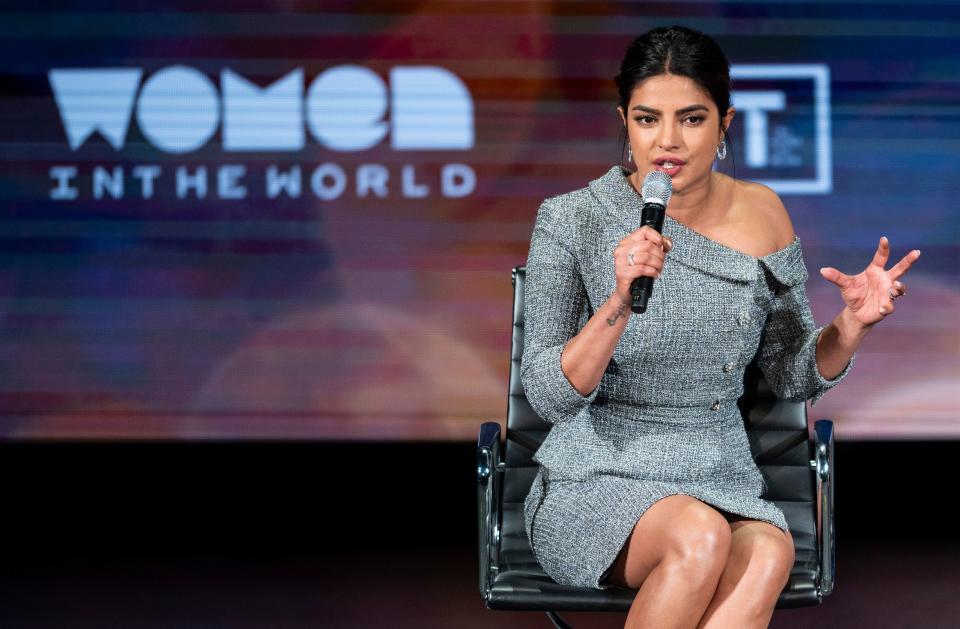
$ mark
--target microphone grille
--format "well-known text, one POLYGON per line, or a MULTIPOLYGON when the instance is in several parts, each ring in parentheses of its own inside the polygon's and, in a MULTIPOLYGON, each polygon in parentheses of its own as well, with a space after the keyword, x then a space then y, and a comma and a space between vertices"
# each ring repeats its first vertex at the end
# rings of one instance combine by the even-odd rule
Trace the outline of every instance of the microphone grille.
POLYGON ((644 203, 655 202, 659 203, 666 207, 672 195, 672 181, 669 175, 659 170, 653 170, 645 176, 641 189, 641 195, 644 203))

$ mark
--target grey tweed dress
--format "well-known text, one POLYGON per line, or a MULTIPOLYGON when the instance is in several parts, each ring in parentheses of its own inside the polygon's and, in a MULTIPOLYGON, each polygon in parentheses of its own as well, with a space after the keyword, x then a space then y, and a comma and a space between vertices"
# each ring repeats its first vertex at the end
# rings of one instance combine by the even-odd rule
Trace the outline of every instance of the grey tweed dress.
POLYGON ((612 251, 623 237, 640 226, 642 200, 626 178, 629 171, 618 165, 583 188, 545 200, 538 210, 526 266, 524 333, 521 379, 530 405, 552 428, 533 458, 540 465, 524 504, 525 528, 534 553, 546 573, 560 584, 600 589, 614 587, 606 581, 618 553, 641 515, 657 500, 676 493, 692 496, 721 510, 770 523, 786 531, 788 527, 783 511, 762 496, 767 486, 754 461, 737 401, 743 392, 744 369, 755 356, 772 389, 783 399, 816 401, 849 373, 855 355, 835 379, 824 380, 815 363, 815 344, 822 327, 815 327, 804 286, 807 275, 799 239, 768 256, 754 257, 721 244, 666 216, 663 232, 674 239, 645 314, 631 316, 598 387, 585 397, 575 390, 561 370, 560 355, 565 344, 616 289, 612 251))

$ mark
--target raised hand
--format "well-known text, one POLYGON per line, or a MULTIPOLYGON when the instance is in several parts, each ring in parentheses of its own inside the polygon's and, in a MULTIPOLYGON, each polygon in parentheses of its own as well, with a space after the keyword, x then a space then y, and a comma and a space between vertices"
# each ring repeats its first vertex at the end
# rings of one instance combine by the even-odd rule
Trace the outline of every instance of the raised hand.
POLYGON ((920 255, 920 249, 912 250, 895 265, 888 270, 884 268, 888 260, 890 249, 888 240, 885 236, 880 239, 878 248, 871 262, 864 271, 856 275, 847 275, 832 267, 821 268, 820 272, 823 277, 839 287, 845 304, 857 320, 865 326, 873 325, 894 311, 894 300, 906 293, 906 285, 898 279, 907 272, 920 255))

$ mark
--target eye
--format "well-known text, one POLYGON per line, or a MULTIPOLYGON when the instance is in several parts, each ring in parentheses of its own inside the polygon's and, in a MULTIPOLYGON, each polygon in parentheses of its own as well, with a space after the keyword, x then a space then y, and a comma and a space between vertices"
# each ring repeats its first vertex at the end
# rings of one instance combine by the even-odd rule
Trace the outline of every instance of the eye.
POLYGON ((643 122, 648 119, 652 122, 654 119, 654 117, 650 115, 645 115, 643 116, 639 116, 635 118, 636 121, 642 124, 650 124, 648 123, 643 122))
POLYGON ((702 116, 693 115, 686 118, 687 121, 691 122, 692 125, 696 125, 703 121, 704 117, 702 116))

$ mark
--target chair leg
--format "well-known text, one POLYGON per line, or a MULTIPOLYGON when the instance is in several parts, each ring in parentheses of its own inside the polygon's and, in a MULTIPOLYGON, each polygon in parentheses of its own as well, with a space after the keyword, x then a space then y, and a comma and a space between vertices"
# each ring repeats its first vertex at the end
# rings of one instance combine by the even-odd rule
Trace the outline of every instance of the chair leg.
POLYGON ((557 629, 572 629, 572 627, 564 621, 560 615, 553 611, 545 612, 547 616, 553 624, 557 629))

